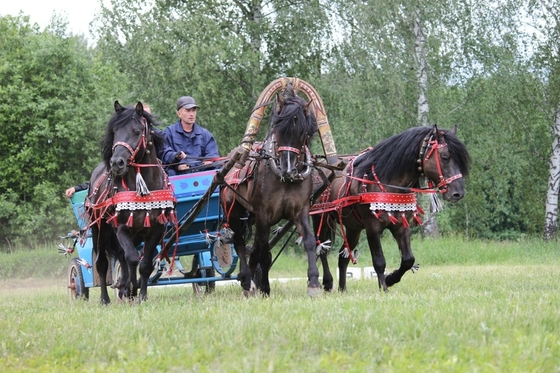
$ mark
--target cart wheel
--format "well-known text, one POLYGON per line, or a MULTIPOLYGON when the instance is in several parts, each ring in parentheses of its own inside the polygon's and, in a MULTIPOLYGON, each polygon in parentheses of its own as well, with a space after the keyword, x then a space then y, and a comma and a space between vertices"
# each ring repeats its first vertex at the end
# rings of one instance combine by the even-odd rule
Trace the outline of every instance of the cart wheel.
POLYGON ((89 299, 89 288, 86 288, 85 285, 81 266, 78 262, 78 258, 74 258, 69 262, 68 272, 68 276, 67 281, 69 296, 70 300, 73 301, 78 299, 87 300, 89 299))
MULTIPOLYGON (((214 280, 211 282, 192 283, 193 291, 196 295, 200 295, 203 291, 203 287, 205 287, 205 293, 208 294, 214 292, 216 284, 214 280)), ((214 268, 211 268, 206 270, 206 277, 215 277, 215 272, 214 268)), ((200 269, 197 269, 195 277, 200 278, 201 276, 200 269)))

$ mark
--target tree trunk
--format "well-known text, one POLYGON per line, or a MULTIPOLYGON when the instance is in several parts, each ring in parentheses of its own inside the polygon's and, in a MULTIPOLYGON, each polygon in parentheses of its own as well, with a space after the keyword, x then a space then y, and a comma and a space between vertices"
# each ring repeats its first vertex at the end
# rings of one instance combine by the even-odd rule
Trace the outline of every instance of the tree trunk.
POLYGON ((426 126, 429 125, 428 119, 429 113, 429 107, 427 95, 428 87, 428 79, 427 68, 428 70, 425 48, 425 36, 422 28, 420 16, 420 10, 416 9, 414 13, 413 30, 415 40, 414 47, 414 55, 418 92, 418 97, 417 101, 418 107, 418 112, 417 121, 418 125, 426 126))
POLYGON ((546 199, 546 209, 543 236, 544 240, 556 239, 558 232, 558 203, 560 175, 560 103, 555 111, 554 124, 552 129, 553 135, 553 140, 549 164, 549 168, 548 187, 546 199))
MULTIPOLYGON (((414 55, 418 92, 418 100, 417 98, 418 110, 417 121, 418 125, 427 126, 429 125, 428 119, 429 115, 429 107, 427 95, 428 89, 428 67, 425 49, 425 36, 422 27, 420 10, 415 8, 412 29, 415 41, 414 46, 414 55)), ((439 228, 435 214, 429 212, 429 209, 425 209, 426 214, 423 226, 423 236, 435 238, 440 236, 439 228)), ((420 199, 424 202, 430 199, 425 197, 420 199)))

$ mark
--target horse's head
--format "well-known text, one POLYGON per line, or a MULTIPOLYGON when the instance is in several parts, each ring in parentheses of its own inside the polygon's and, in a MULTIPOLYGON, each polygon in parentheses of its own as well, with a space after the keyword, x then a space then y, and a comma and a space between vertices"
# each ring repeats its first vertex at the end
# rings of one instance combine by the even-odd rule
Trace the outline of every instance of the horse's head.
POLYGON ((451 130, 439 130, 435 125, 432 131, 425 137, 421 147, 419 160, 422 165, 421 169, 425 175, 440 191, 443 195, 444 199, 451 202, 458 202, 465 194, 463 181, 463 177, 468 175, 469 170, 470 158, 466 148, 463 143, 459 141, 455 134, 457 130, 455 125, 451 130))
POLYGON ((108 125, 107 130, 103 144, 103 154, 107 169, 110 169, 113 174, 121 176, 127 172, 128 166, 142 158, 146 152, 148 132, 148 124, 146 117, 151 120, 151 116, 145 112, 141 101, 134 107, 124 107, 120 105, 118 101, 114 102, 115 113, 110 120, 108 125))
POLYGON ((275 144, 274 152, 275 156, 270 163, 272 168, 280 177, 283 181, 296 182, 304 180, 309 175, 311 168, 310 161, 310 155, 308 147, 311 138, 317 132, 318 128, 315 116, 311 106, 311 101, 308 103, 302 98, 297 95, 290 86, 284 91, 283 95, 277 94, 276 102, 271 117, 269 134, 266 139, 275 144))

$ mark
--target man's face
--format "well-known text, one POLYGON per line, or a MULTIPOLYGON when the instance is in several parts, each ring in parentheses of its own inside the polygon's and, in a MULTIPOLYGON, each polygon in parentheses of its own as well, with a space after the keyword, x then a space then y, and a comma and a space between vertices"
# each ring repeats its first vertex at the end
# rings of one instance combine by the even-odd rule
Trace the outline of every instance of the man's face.
POLYGON ((190 125, 194 124, 196 120, 197 108, 185 109, 187 108, 181 107, 177 112, 178 116, 181 120, 184 123, 190 125))

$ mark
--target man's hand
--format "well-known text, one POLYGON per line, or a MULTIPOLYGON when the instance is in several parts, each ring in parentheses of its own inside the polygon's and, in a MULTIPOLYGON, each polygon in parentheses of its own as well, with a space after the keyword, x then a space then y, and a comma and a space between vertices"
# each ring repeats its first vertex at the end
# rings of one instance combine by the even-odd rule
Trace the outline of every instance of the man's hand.
POLYGON ((71 197, 72 197, 75 192, 75 187, 70 187, 72 188, 68 188, 65 192, 66 197, 70 198, 71 197))
POLYGON ((184 171, 190 168, 190 166, 186 164, 181 164, 179 165, 178 166, 178 171, 184 171))
POLYGON ((181 151, 177 153, 175 157, 177 159, 184 159, 188 156, 182 151, 181 151))

